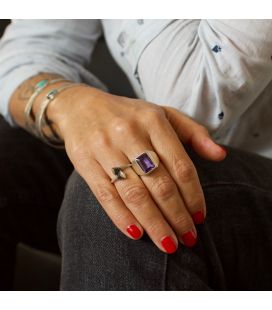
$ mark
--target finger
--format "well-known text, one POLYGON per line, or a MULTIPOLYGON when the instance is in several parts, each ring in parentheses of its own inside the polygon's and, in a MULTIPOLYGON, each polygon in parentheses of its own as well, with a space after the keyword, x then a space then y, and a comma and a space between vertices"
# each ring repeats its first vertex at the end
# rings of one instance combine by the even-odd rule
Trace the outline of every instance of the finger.
MULTIPOLYGON (((171 253, 175 252, 178 246, 178 242, 175 233, 167 222, 154 202, 147 189, 139 177, 132 168, 128 168, 124 171, 127 177, 125 180, 117 180, 114 184, 121 198, 126 206, 135 217, 158 248, 164 252, 171 253)), ((101 166, 105 169, 106 173, 110 176, 112 175, 112 167, 127 165, 129 162, 128 158, 120 152, 109 149, 104 149, 102 156, 100 153, 98 160, 101 166)))
MULTIPOLYGON (((153 199, 156 203, 167 221, 174 230, 180 242, 189 247, 194 246, 197 240, 197 232, 191 216, 187 209, 175 182, 162 163, 159 163, 159 166, 149 174, 140 176, 149 191, 153 199)), ((136 144, 135 142, 128 147, 124 146, 124 152, 127 154, 131 161, 143 153, 144 150, 152 150, 153 147, 148 143, 144 143, 139 140, 136 144)))
POLYGON ((77 163, 75 167, 78 172, 83 178, 89 186, 104 210, 118 229, 127 236, 135 240, 141 238, 143 234, 143 229, 141 225, 129 210, 124 204, 117 191, 114 185, 110 181, 108 176, 98 162, 92 159, 88 158, 85 160, 77 163))
POLYGON ((195 223, 199 224, 203 222, 206 214, 206 206, 203 191, 195 168, 191 160, 187 154, 175 131, 166 118, 165 118, 160 115, 154 115, 152 122, 149 122, 153 125, 148 128, 152 144, 156 152, 164 165, 177 184, 180 192, 181 193, 187 209, 192 216, 195 223))
POLYGON ((210 136, 208 130, 204 127, 200 125, 189 117, 175 109, 170 107, 163 107, 165 111, 167 118, 177 133, 182 142, 182 143, 190 145, 198 154, 205 159, 215 161, 221 161, 226 157, 227 153, 225 148, 216 144, 210 136))

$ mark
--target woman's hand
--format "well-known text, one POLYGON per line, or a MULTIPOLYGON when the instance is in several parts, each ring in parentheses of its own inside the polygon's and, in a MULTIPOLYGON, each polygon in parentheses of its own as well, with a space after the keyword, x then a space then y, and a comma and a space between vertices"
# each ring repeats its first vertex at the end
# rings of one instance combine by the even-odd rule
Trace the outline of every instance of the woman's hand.
POLYGON ((196 152, 206 159, 217 160, 222 160, 226 154, 224 150, 210 139, 207 130, 173 108, 159 106, 141 100, 115 96, 90 87, 76 86, 60 94, 50 105, 48 109, 48 116, 55 124, 60 135, 64 138, 66 151, 76 170, 83 177, 102 206, 115 225, 127 236, 134 239, 139 239, 145 231, 160 250, 171 254, 178 248, 178 240, 188 246, 193 246, 197 238, 197 233, 194 222, 197 224, 203 222, 206 214, 205 200, 195 167, 184 149, 182 143, 190 143, 196 152), (129 163, 146 149, 156 152, 160 159, 159 167, 148 175, 138 176, 132 168, 127 168, 125 172, 128 178, 111 183, 112 173, 112 167, 121 166, 129 163))

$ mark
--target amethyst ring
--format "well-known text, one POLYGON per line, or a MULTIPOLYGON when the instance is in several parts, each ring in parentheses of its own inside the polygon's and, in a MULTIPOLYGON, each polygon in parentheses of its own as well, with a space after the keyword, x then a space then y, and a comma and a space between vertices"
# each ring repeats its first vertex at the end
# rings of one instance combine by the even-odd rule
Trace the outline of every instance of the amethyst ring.
POLYGON ((113 183, 118 180, 125 179, 126 179, 126 175, 124 171, 123 170, 127 168, 132 167, 137 174, 141 176, 141 175, 145 175, 149 174, 156 169, 159 165, 159 159, 156 153, 152 151, 146 151, 134 158, 131 163, 131 164, 124 165, 119 167, 114 167, 112 168, 112 172, 115 176, 111 179, 111 183, 113 183))
POLYGON ((149 174, 155 170, 159 165, 159 158, 155 152, 147 150, 132 160, 132 167, 137 174, 140 175, 145 175, 149 174))

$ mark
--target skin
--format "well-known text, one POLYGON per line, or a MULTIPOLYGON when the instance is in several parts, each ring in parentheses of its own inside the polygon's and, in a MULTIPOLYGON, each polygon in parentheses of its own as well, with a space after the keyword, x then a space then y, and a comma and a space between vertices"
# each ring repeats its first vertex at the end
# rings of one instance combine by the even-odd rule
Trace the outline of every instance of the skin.
MULTIPOLYGON (((201 210, 206 216, 206 209, 204 196, 195 167, 184 149, 183 144, 189 143, 198 154, 208 160, 219 161, 224 159, 226 155, 225 150, 213 142, 205 128, 175 109, 168 107, 163 107, 138 99, 134 99, 112 95, 91 87, 76 85, 59 94, 49 105, 47 111, 47 116, 60 136, 64 140, 66 152, 78 173, 82 176, 114 224, 128 237, 132 238, 126 229, 131 225, 136 225, 141 232, 140 238, 145 231, 154 243, 161 251, 166 252, 161 242, 166 236, 170 236, 177 247, 185 232, 191 231, 198 235, 191 215, 201 210), (111 167, 126 164, 145 150, 154 150, 160 158, 160 166, 149 175, 139 177, 132 168, 125 169, 127 179, 117 181, 113 185, 110 181, 112 176, 111 167)), ((56 79, 56 75, 42 73, 24 82, 14 93, 10 101, 10 112, 14 119, 21 127, 25 128, 24 113, 24 108, 34 89, 35 84, 43 79, 56 79)), ((63 82, 53 85, 47 86, 40 94, 35 101, 33 109, 35 115, 44 97, 51 89, 61 86, 63 82)))

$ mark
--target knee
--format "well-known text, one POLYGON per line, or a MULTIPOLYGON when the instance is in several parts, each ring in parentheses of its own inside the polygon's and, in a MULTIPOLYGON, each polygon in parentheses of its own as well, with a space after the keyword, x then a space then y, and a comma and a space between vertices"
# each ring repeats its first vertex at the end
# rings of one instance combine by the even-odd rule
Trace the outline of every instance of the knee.
POLYGON ((161 272, 156 271, 157 267, 165 261, 165 254, 159 251, 146 235, 141 240, 135 241, 127 237, 118 230, 114 225, 94 196, 85 181, 75 172, 73 172, 67 184, 64 198, 59 215, 58 224, 58 232, 59 242, 62 254, 62 262, 61 285, 61 289, 98 289, 103 290, 140 288, 142 285, 142 275, 138 271, 140 265, 143 270, 150 275, 150 280, 144 285, 153 285, 151 280, 156 276, 161 279, 161 272), (140 254, 145 253, 150 259, 146 262, 146 256, 140 254), (125 281, 129 274, 130 280, 125 281))
POLYGON ((59 213, 57 227, 59 243, 62 251, 66 241, 70 243, 70 240, 77 240, 83 237, 81 236, 88 234, 90 237, 92 233, 91 229, 98 224, 97 220, 106 217, 100 205, 91 191, 89 187, 82 177, 75 171, 74 171, 69 178, 66 186, 63 201, 59 213))
POLYGON ((59 212, 57 228, 60 248, 63 253, 67 254, 67 251, 82 252, 82 256, 88 255, 90 249, 97 249, 97 254, 101 249, 101 245, 107 244, 108 247, 114 244, 110 241, 122 242, 123 240, 128 238, 121 233, 115 226, 102 207, 83 178, 75 171, 71 175, 67 182, 63 201, 59 212))
POLYGON ((205 160, 201 158, 193 151, 190 148, 186 147, 186 149, 197 170, 202 186, 222 183, 235 184, 246 184, 252 186, 259 187, 264 189, 272 185, 272 161, 268 159, 255 154, 244 151, 231 147, 227 147, 227 156, 222 162, 214 162, 205 160))

